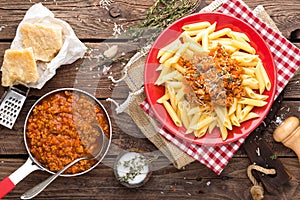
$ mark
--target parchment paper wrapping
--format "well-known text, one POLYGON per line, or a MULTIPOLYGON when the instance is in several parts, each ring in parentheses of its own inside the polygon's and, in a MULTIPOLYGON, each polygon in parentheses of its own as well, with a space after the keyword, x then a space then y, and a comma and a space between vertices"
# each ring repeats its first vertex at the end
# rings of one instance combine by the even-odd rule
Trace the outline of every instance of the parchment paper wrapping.
POLYGON ((77 60, 77 59, 82 58, 86 50, 86 46, 78 39, 70 25, 66 22, 62 20, 55 18, 53 13, 45 7, 40 3, 39 3, 32 6, 26 13, 23 19, 20 23, 17 29, 15 37, 11 45, 11 48, 14 49, 22 48, 21 34, 20 29, 24 22, 35 23, 48 23, 60 25, 63 29, 63 45, 61 49, 57 55, 49 63, 41 62, 37 62, 38 71, 40 75, 39 80, 35 83, 31 83, 27 85, 28 87, 41 89, 47 81, 51 79, 56 73, 56 69, 63 65, 70 64, 77 60))

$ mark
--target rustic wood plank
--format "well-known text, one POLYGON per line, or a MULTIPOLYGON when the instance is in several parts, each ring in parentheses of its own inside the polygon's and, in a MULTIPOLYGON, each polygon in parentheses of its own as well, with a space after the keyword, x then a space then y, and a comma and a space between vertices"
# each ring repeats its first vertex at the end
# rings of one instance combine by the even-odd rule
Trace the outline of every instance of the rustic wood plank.
MULTIPOLYGON (((122 114, 116 115, 114 110, 115 106, 110 103, 103 100, 102 103, 104 105, 108 112, 112 122, 113 135, 113 139, 111 149, 111 154, 115 155, 124 150, 135 147, 147 152, 155 151, 156 147, 147 139, 143 136, 139 129, 134 123, 128 115, 124 113, 122 114)), ((27 155, 24 143, 23 134, 23 129, 26 117, 31 107, 35 101, 29 98, 26 102, 16 123, 12 130, 2 126, 0 126, 0 155, 27 155)))
MULTIPOLYGON (((128 89, 124 83, 118 84, 118 91, 107 78, 108 74, 102 75, 102 68, 98 69, 98 62, 81 59, 71 65, 63 66, 59 69, 57 75, 41 90, 32 90, 13 131, 0 126, 0 180, 11 173, 25 162, 28 156, 23 143, 23 128, 26 114, 37 98, 47 92, 60 87, 76 87, 94 94, 106 107, 112 119, 114 132, 112 145, 106 159, 96 168, 87 174, 77 177, 66 178, 60 177, 35 199, 71 199, 100 199, 143 199, 250 199, 249 191, 251 184, 246 175, 246 168, 250 163, 244 151, 240 149, 220 176, 215 175, 212 171, 199 163, 195 162, 180 170, 174 168, 166 158, 160 154, 156 167, 164 166, 158 170, 153 172, 153 176, 145 186, 137 189, 128 189, 118 183, 113 174, 112 166, 116 157, 121 150, 135 147, 148 152, 156 152, 156 148, 143 135, 126 114, 114 115, 114 106, 104 100, 108 97, 113 97, 122 103, 128 94, 128 89), (98 86, 99 89, 95 90, 93 86, 98 86)), ((116 44, 120 45, 119 55, 124 51, 128 52, 131 46, 116 38, 112 37, 114 22, 126 28, 135 25, 145 17, 145 12, 152 4, 154 0, 131 1, 117 0, 113 5, 121 9, 121 16, 114 19, 110 17, 105 9, 99 7, 99 0, 76 1, 62 0, 36 0, 26 1, 16 0, 12 2, 0 1, 0 16, 2 29, 0 33, 0 62, 2 63, 4 50, 8 48, 15 34, 17 26, 23 17, 27 9, 35 2, 41 2, 53 11, 56 16, 70 23, 77 35, 89 46, 97 48, 102 52, 110 45, 116 44), (107 38, 113 38, 114 42, 100 43, 107 38)), ((298 86, 300 77, 298 73, 289 83, 285 90, 285 100, 276 117, 263 135, 264 139, 296 180, 300 180, 298 159, 292 151, 281 144, 273 141, 272 134, 273 130, 288 116, 295 115, 300 118, 299 110, 300 106, 298 86)), ((263 5, 285 37, 289 39, 292 31, 299 27, 299 0, 292 0, 282 5, 282 1, 244 0, 252 9, 259 4, 263 5)), ((27 190, 48 177, 47 173, 39 171, 33 173, 18 185, 16 189, 4 199, 17 199, 27 190)), ((265 199, 300 199, 299 182, 295 181, 288 184, 281 188, 276 194, 265 194, 265 199)), ((112 67, 111 71, 116 78, 121 77, 122 61, 112 67)), ((295 40, 295 45, 300 47, 299 40, 295 40)), ((0 97, 4 91, 0 86, 0 97)), ((207 4, 213 0, 206 0, 207 4)))
MULTIPOLYGON (((161 199, 159 198, 168 199, 174 198, 179 199, 236 199, 250 199, 250 195, 249 191, 252 185, 246 174, 246 167, 250 164, 247 158, 234 158, 225 169, 220 176, 216 175, 206 167, 197 162, 195 162, 180 170, 175 169, 172 165, 168 165, 162 169, 155 171, 149 181, 143 187, 136 189, 128 189, 118 183, 114 176, 112 168, 105 165, 101 164, 88 173, 77 177, 60 177, 41 193, 35 199, 51 199, 49 198, 69 199, 71 194, 72 199, 125 199, 161 199)), ((6 199, 17 199, 26 191, 49 176, 46 172, 37 171, 31 174, 18 184, 14 190, 6 196, 6 199)), ((282 198, 293 199, 300 199, 299 183, 295 182, 291 182, 285 185, 273 194, 265 193, 265 199, 278 199, 282 198)), ((1 159, 0 168, 0 180, 8 175, 16 168, 26 161, 23 159, 1 159)), ((293 158, 282 158, 283 164, 289 169, 296 180, 300 178, 299 172, 300 166, 297 160, 293 158)), ((109 158, 107 163, 113 164, 116 158, 109 158)), ((158 162, 167 164, 167 160, 160 158, 158 162)))
MULTIPOLYGON (((300 2, 298 0, 294 0, 290 1, 284 3, 284 7, 281 1, 277 0, 273 1, 255 0, 256 1, 248 0, 242 0, 252 9, 259 5, 263 5, 266 11, 270 16, 275 23, 278 28, 286 38, 290 39, 291 33, 293 31, 299 28, 300 23, 299 18, 299 9, 296 9, 300 6, 300 2)), ((214 0, 205 0, 208 4, 214 0)))
MULTIPOLYGON (((29 94, 29 96, 40 96, 55 89, 65 87, 75 87, 89 92, 93 94, 98 98, 106 98, 110 97, 119 98, 127 98, 129 90, 124 82, 120 82, 117 86, 108 79, 108 76, 112 73, 115 79, 118 79, 123 76, 122 71, 127 60, 126 59, 130 58, 139 47, 139 45, 137 44, 102 42, 104 43, 84 43, 90 48, 94 49, 94 56, 101 56, 105 50, 107 50, 108 46, 117 45, 119 49, 116 58, 122 60, 114 64, 113 64, 108 73, 103 73, 104 67, 101 63, 103 63, 103 59, 92 58, 94 59, 87 58, 79 60, 70 65, 61 66, 57 71, 57 74, 46 84, 42 90, 36 90, 32 89, 29 94), (121 54, 127 54, 124 56, 121 54)), ((288 83, 285 90, 285 98, 300 98, 300 89, 298 86, 300 82, 300 75, 299 71, 288 83)), ((2 63, 5 49, 9 48, 10 43, 0 43, 0 63, 2 63)), ((0 97, 4 92, 4 88, 0 86, 0 97)), ((108 62, 104 64, 108 66, 113 62, 108 62)), ((300 47, 299 43, 296 44, 300 47)))
MULTIPOLYGON (((112 38, 114 23, 115 23, 121 26, 125 29, 131 26, 137 25, 141 20, 145 18, 145 11, 152 5, 153 1, 148 1, 144 0, 140 1, 130 1, 130 3, 124 0, 117 0, 111 5, 119 8, 121 12, 120 16, 116 18, 110 17, 107 10, 99 6, 99 1, 97 0, 82 1, 78 0, 70 2, 66 0, 58 1, 28 1, 16 0, 12 2, 0 1, 0 10, 1 22, 0 26, 5 26, 0 33, 0 38, 6 40, 13 40, 17 26, 22 19, 25 13, 33 3, 41 2, 53 12, 57 18, 67 21, 73 28, 78 37, 85 40, 92 39, 105 39, 112 38)), ((278 0, 270 2, 271 1, 257 0, 258 1, 244 0, 250 6, 248 7, 253 8, 258 5, 263 5, 285 37, 290 38, 290 34, 299 26, 299 7, 300 5, 298 0, 291 0, 282 7, 282 1, 278 0)), ((207 3, 211 2, 212 0, 207 1, 207 3)))
MULTIPOLYGON (((113 149, 111 152, 120 152, 120 149, 126 149, 135 147, 140 148, 146 151, 153 151, 157 148, 153 146, 151 142, 146 139, 136 125, 132 121, 128 115, 124 113, 117 116, 114 111, 115 106, 103 100, 100 100, 106 108, 112 120, 113 132, 113 143, 116 145, 111 147, 113 149)), ((27 155, 23 141, 23 128, 26 116, 31 107, 34 103, 36 99, 28 99, 25 104, 17 121, 12 131, 0 125, 0 155, 27 155)), ((288 101, 284 101, 276 116, 275 120, 271 122, 266 132, 262 136, 270 146, 272 150, 277 156, 282 157, 288 156, 289 157, 295 157, 295 153, 280 143, 276 143, 272 137, 272 133, 275 128, 286 118, 292 115, 295 115, 300 118, 300 114, 297 109, 300 107, 300 102, 288 101)), ((246 154, 241 148, 234 157, 246 157, 246 154)), ((111 154, 115 156, 115 153, 111 154)))
POLYGON ((289 82, 286 87, 284 91, 284 94, 285 98, 293 99, 297 100, 296 99, 300 98, 300 87, 299 89, 300 77, 299 71, 298 69, 298 73, 294 75, 294 76, 289 82))
MULTIPOLYGON (((90 54, 83 59, 80 59, 72 64, 61 66, 57 71, 56 75, 44 86, 42 90, 32 89, 29 94, 29 96, 40 96, 48 92, 58 88, 73 87, 84 90, 93 94, 98 98, 106 98, 110 97, 117 98, 127 98, 129 90, 124 81, 117 84, 112 83, 108 76, 112 75, 116 80, 123 76, 122 70, 129 59, 139 48, 139 44, 131 43, 101 42, 103 43, 85 43, 87 47, 93 50, 90 54), (114 58, 116 62, 103 58, 103 52, 113 45, 118 45, 118 53, 114 58)), ((4 42, 6 43, 0 43, 0 63, 3 62, 4 51, 9 48, 10 43, 4 42)), ((0 97, 4 92, 4 88, 0 86, 0 97)))
POLYGON ((99 0, 94 0, 82 1, 78 0, 70 2, 66 0, 58 1, 38 1, 34 0, 30 1, 24 1, 18 0, 8 3, 4 1, 0 2, 0 7, 1 25, 5 27, 0 33, 0 39, 10 40, 14 37, 17 26, 24 16, 26 11, 35 3, 41 2, 54 13, 57 18, 64 20, 70 24, 80 39, 103 39, 112 38, 114 23, 124 26, 124 28, 137 24, 140 20, 144 18, 146 10, 151 6, 153 2, 144 0, 142 1, 132 1, 129 3, 124 0, 117 0, 112 6, 118 7, 122 14, 117 18, 110 17, 108 12, 106 9, 99 6, 99 0))

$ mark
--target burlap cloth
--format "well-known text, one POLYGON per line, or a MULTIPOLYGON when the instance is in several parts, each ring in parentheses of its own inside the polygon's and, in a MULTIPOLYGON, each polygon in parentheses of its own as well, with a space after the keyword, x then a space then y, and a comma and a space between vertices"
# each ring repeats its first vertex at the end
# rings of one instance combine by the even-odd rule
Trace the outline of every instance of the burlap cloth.
MULTIPOLYGON (((158 126, 157 122, 142 109, 139 105, 146 99, 143 88, 144 82, 143 73, 144 75, 144 66, 147 53, 149 49, 149 46, 144 48, 142 52, 135 54, 123 69, 124 77, 117 81, 112 78, 113 82, 125 81, 131 91, 126 101, 121 105, 116 108, 117 113, 125 112, 130 115, 133 120, 140 129, 143 134, 171 161, 175 167, 179 169, 194 161, 194 159, 167 140, 161 135, 156 131, 158 126)), ((263 6, 259 5, 253 11, 254 14, 261 19, 276 31, 279 32, 279 31, 275 24, 266 11, 265 11, 263 6)), ((213 11, 217 10, 222 4, 226 0, 216 0, 207 6, 199 12, 204 12, 213 11)))

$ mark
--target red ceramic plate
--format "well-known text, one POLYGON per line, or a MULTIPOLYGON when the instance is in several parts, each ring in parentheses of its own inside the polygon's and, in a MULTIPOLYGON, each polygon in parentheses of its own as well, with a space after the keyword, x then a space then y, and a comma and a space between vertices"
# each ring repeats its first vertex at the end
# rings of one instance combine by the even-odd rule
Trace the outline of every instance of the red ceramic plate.
POLYGON ((230 143, 248 135, 261 123, 269 111, 273 102, 276 88, 276 70, 271 53, 265 42, 256 31, 248 24, 234 17, 225 14, 214 12, 216 13, 199 13, 187 16, 175 22, 162 32, 153 45, 147 57, 145 68, 144 80, 146 97, 153 111, 155 116, 162 125, 173 134, 178 137, 192 143, 212 146, 230 143), (159 50, 177 38, 182 31, 181 27, 184 25, 199 22, 208 20, 211 24, 217 22, 216 30, 217 30, 227 27, 235 31, 243 32, 249 37, 251 46, 255 48, 256 52, 259 56, 263 63, 271 82, 272 86, 270 91, 265 91, 264 94, 270 96, 266 101, 269 103, 263 107, 257 107, 252 110, 261 117, 241 123, 240 127, 233 126, 233 130, 229 131, 228 138, 224 141, 222 140, 219 129, 215 128, 213 132, 197 139, 192 132, 192 134, 185 134, 185 128, 176 126, 168 114, 163 105, 156 103, 157 99, 164 95, 165 90, 164 86, 156 86, 154 84, 158 77, 160 72, 156 71, 158 64, 157 54, 159 50))

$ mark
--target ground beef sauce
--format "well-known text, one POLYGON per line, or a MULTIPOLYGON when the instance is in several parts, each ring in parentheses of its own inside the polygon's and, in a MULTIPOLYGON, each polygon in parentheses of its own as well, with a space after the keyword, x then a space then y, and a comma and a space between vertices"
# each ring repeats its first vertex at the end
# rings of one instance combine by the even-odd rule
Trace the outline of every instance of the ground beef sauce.
MULTIPOLYGON (((27 143, 32 154, 41 164, 52 172, 56 172, 75 159, 81 157, 85 156, 90 154, 97 141, 97 137, 101 136, 96 127, 97 123, 101 126, 108 139, 109 137, 109 125, 105 113, 97 103, 93 99, 82 93, 74 91, 61 91, 48 96, 36 105, 28 119, 26 130, 27 143)), ((82 160, 71 167, 64 173, 69 174, 73 174, 82 172, 93 166, 97 161, 93 159, 91 160, 82 160)))
POLYGON ((242 67, 240 67, 235 59, 231 59, 231 53, 227 51, 219 44, 216 48, 211 50, 208 56, 203 56, 195 54, 193 57, 186 55, 179 60, 179 64, 184 67, 186 71, 184 75, 185 79, 185 84, 191 87, 186 88, 187 99, 191 102, 195 102, 204 107, 208 105, 212 110, 215 104, 229 107, 232 105, 234 98, 240 99, 243 96, 245 96, 245 91, 242 85, 242 80, 241 75, 243 71, 242 67))

